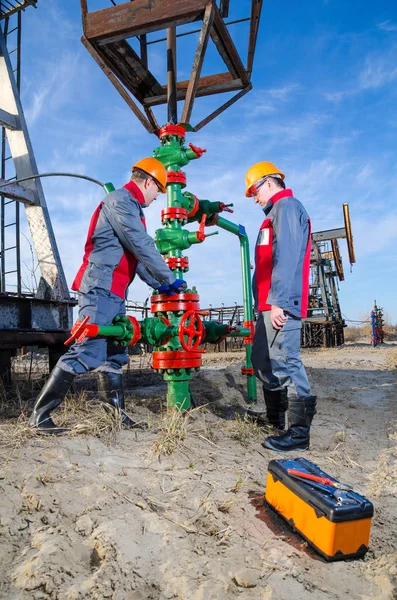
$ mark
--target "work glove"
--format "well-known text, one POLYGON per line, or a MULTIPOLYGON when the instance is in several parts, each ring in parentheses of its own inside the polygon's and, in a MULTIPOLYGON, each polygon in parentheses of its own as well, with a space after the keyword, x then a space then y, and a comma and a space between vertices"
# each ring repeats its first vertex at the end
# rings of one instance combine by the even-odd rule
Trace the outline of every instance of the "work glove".
POLYGON ((158 287, 158 293, 163 294, 167 293, 171 296, 175 294, 175 293, 182 292, 187 289, 187 282, 182 279, 176 279, 172 284, 168 285, 162 285, 158 287))

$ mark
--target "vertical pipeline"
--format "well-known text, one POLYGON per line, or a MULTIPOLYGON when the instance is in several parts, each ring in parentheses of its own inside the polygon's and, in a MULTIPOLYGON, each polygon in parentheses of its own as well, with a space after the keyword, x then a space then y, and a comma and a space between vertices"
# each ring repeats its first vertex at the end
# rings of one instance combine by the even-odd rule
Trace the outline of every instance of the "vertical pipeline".
MULTIPOLYGON (((250 262, 249 241, 244 226, 235 224, 228 220, 218 216, 216 224, 219 227, 239 237, 241 254, 242 277, 243 289, 243 297, 244 315, 245 321, 253 321, 253 313, 252 290, 250 271, 250 262)), ((256 390, 256 380, 255 375, 247 374, 247 386, 248 402, 256 402, 257 395, 256 390)), ((249 343, 246 346, 246 368, 252 369, 251 353, 253 344, 249 343)))

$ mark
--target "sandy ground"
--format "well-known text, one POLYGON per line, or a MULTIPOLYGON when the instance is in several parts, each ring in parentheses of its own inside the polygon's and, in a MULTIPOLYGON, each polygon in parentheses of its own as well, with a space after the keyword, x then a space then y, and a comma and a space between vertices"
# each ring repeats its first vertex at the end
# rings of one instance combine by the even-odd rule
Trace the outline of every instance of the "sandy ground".
POLYGON ((95 400, 95 392, 77 394, 78 401, 68 400, 58 422, 68 420, 73 427, 70 434, 54 439, 23 433, 21 418, 17 424, 2 421, 0 484, 1 494, 0 549, 0 598, 27 600, 51 599, 178 600, 224 599, 265 600, 397 599, 397 447, 396 380, 397 350, 392 343, 376 350, 363 343, 330 350, 307 350, 303 354, 318 403, 318 413, 313 424, 311 450, 302 454, 335 477, 352 484, 356 490, 369 498, 375 507, 369 552, 361 560, 327 563, 306 546, 303 540, 263 506, 268 461, 281 456, 260 446, 265 431, 237 416, 243 401, 244 380, 240 374, 241 355, 206 355, 204 367, 191 384, 197 404, 203 405, 183 418, 160 414, 165 388, 157 374, 128 374, 128 411, 133 415, 149 418, 152 427, 147 432, 111 431, 106 423, 91 433, 81 422, 81 416, 102 414, 95 400), (81 413, 74 412, 76 402, 84 405, 81 413), (9 438, 13 426, 21 433, 9 438))

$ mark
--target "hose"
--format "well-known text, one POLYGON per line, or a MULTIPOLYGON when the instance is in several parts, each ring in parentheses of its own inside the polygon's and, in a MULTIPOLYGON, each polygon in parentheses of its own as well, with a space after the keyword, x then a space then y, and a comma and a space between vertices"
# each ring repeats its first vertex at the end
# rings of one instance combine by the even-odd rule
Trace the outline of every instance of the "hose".
POLYGON ((99 185, 106 191, 105 184, 95 179, 85 175, 75 174, 71 173, 55 172, 48 173, 38 174, 31 176, 22 178, 15 180, 9 181, 0 185, 0 188, 6 187, 6 186, 38 178, 56 176, 61 176, 78 178, 87 180, 95 183, 99 185))

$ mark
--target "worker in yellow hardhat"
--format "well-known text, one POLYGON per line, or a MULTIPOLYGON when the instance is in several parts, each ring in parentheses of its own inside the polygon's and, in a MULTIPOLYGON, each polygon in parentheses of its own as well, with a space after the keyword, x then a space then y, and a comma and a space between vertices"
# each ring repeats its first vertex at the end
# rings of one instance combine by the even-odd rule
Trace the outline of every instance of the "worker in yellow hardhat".
POLYGON ((285 176, 273 163, 269 162, 259 162, 250 167, 247 172, 245 177, 246 189, 246 197, 252 197, 254 188, 258 189, 261 184, 262 180, 268 176, 276 177, 280 178, 284 181, 285 176))
POLYGON ((285 414, 289 404, 289 429, 280 436, 268 436, 262 444, 267 448, 279 451, 303 450, 309 447, 311 422, 315 413, 316 399, 311 393, 310 385, 300 355, 301 319, 307 316, 311 244, 311 228, 309 216, 301 203, 294 197, 291 189, 286 189, 284 173, 271 162, 259 162, 248 169, 245 178, 247 197, 253 197, 256 204, 260 205, 266 216, 260 228, 255 251, 255 272, 253 280, 253 291, 258 314, 252 351, 252 362, 256 376, 263 384, 265 410, 249 410, 249 414, 257 416, 266 411, 267 422, 281 432, 285 427, 285 414))
MULTIPOLYGON (((164 261, 146 230, 143 208, 150 206, 159 194, 166 191, 167 172, 162 163, 154 158, 144 158, 133 164, 131 180, 120 189, 113 191, 105 197, 94 212, 89 226, 83 262, 71 287, 78 293, 80 320, 90 316, 90 322, 102 326, 111 324, 115 316, 126 314, 125 301, 129 286, 136 274, 147 284, 161 293, 181 291, 186 287, 186 281, 176 278, 164 261)), ((104 339, 88 338, 76 343, 59 360, 37 400, 29 422, 31 427, 44 433, 62 433, 64 429, 57 427, 50 415, 63 401, 76 375, 95 370, 98 374, 98 397, 114 415, 120 415, 122 424, 129 428, 142 427, 142 423, 136 423, 125 413, 122 368, 128 361, 127 349, 104 339)))

